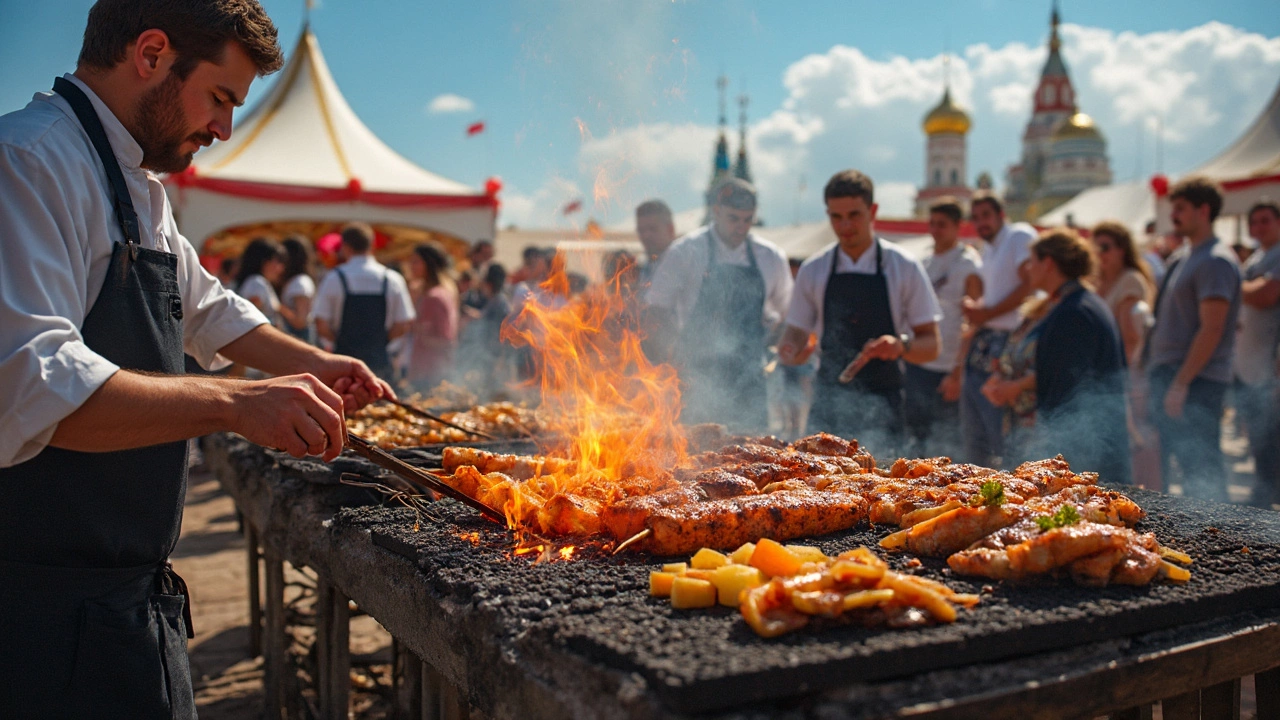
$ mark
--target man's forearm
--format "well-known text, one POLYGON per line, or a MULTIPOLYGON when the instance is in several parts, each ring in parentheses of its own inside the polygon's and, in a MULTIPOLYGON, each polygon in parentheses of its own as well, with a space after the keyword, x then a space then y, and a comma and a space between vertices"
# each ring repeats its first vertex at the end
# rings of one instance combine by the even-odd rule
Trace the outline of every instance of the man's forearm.
POLYGON ((903 360, 915 364, 921 364, 933 361, 938 358, 940 343, 940 336, 937 324, 933 324, 929 327, 912 329, 915 335, 911 342, 909 350, 903 354, 903 360))
POLYGON ((1017 309, 1030 294, 1032 292, 1032 288, 1029 282, 1023 281, 1019 286, 1012 291, 1003 299, 998 303, 988 309, 989 318, 995 318, 1017 309))
POLYGON ((232 390, 244 381, 195 375, 175 376, 145 374, 122 370, 115 373, 76 410, 60 422, 50 442, 53 447, 84 452, 106 452, 143 447, 180 440, 229 429, 235 413, 232 390))
POLYGON ((1193 338, 1192 343, 1174 379, 1177 385, 1188 386, 1201 372, 1211 359, 1222 335, 1222 330, 1202 325, 1193 338))
POLYGON ((312 371, 321 351, 316 348, 269 325, 260 325, 222 348, 219 353, 235 362, 275 375, 287 375, 312 371))

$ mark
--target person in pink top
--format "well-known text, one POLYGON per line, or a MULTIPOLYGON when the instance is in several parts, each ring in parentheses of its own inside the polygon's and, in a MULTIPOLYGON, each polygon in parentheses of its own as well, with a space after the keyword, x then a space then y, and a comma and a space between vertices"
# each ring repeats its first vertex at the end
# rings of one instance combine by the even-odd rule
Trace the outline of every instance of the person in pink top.
POLYGON ((414 299, 416 317, 411 327, 411 346, 407 381, 416 389, 424 392, 433 388, 452 373, 457 340, 459 315, 457 290, 446 274, 450 263, 448 254, 438 243, 430 242, 417 245, 409 258, 410 292, 414 299))

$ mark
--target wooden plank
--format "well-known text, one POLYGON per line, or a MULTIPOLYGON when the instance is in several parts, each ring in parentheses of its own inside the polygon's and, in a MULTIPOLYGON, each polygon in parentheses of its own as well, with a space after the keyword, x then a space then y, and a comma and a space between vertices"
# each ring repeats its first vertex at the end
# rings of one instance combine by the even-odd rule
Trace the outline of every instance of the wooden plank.
POLYGON ((425 660, 422 664, 423 671, 422 675, 423 679, 423 707, 422 720, 444 720, 441 711, 441 698, 444 681, 438 671, 425 660))
POLYGON ((1240 678, 1231 680, 1206 687, 1201 690, 1201 720, 1240 720, 1240 678))
POLYGON ((283 559, 269 545, 264 548, 264 557, 266 581, 266 595, 264 625, 264 686, 266 717, 270 720, 279 720, 286 711, 285 680, 288 664, 285 631, 283 594, 284 590, 283 559))
POLYGON ((423 664, 413 652, 405 650, 403 654, 403 671, 405 695, 407 695, 406 712, 400 716, 414 720, 423 720, 423 664))
POLYGON ((324 720, 345 720, 348 716, 350 687, 349 609, 347 597, 332 585, 325 576, 319 576, 317 583, 316 637, 318 662, 317 688, 319 697, 320 717, 324 720))
POLYGON ((263 609, 261 599, 260 566, 261 555, 258 532, 251 522, 246 518, 243 524, 246 549, 249 613, 249 649, 250 657, 258 657, 263 653, 262 642, 263 609))
POLYGON ((1161 701, 1163 720, 1201 720, 1201 694, 1199 690, 1189 692, 1174 696, 1161 701))
POLYGON ((466 699, 465 693, 461 692, 459 688, 451 683, 443 680, 440 695, 440 715, 443 720, 469 720, 469 704, 466 699))
POLYGON ((1280 720, 1280 666, 1264 672, 1260 672, 1255 675, 1255 689, 1257 705, 1257 720, 1280 720))

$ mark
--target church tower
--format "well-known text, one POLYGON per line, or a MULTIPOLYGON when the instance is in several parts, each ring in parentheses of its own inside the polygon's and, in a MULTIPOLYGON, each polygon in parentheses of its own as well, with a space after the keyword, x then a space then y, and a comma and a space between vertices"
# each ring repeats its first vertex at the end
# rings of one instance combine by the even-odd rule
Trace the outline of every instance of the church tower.
POLYGON ((722 75, 717 80, 717 88, 719 92, 719 117, 718 121, 719 131, 713 157, 713 166, 710 181, 705 196, 706 212, 704 223, 710 223, 710 209, 713 202, 713 193, 716 187, 724 180, 732 176, 732 170, 726 132, 727 122, 726 92, 728 85, 728 78, 722 75))
MULTIPOLYGON (((970 199, 972 192, 967 183, 967 135, 971 126, 970 116, 954 102, 950 94, 949 71, 942 99, 924 118, 923 127, 926 137, 926 157, 925 180, 915 199, 915 215, 922 217, 927 216, 929 206, 943 196, 952 196, 965 203, 970 199)), ((949 57, 945 61, 949 70, 949 57)))
POLYGON ((749 183, 753 182, 749 167, 747 156, 747 107, 750 99, 744 94, 738 97, 739 109, 740 135, 739 140, 740 144, 736 162, 733 169, 734 176, 749 183))

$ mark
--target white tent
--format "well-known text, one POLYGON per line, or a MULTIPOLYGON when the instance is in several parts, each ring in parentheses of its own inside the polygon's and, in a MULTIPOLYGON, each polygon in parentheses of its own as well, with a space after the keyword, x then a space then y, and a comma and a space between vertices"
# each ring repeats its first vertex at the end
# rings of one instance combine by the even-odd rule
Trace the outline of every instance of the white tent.
POLYGON ((1068 202, 1036 219, 1037 226, 1050 227, 1066 225, 1088 228, 1106 220, 1119 221, 1137 238, 1144 237, 1146 224, 1156 218, 1156 204, 1155 197, 1148 183, 1136 181, 1128 183, 1096 187, 1085 190, 1068 202))
POLYGON ((372 133, 353 112, 333 80, 314 35, 305 28, 294 51, 268 95, 238 124, 231 139, 201 152, 188 170, 165 180, 183 233, 199 246, 204 239, 221 230, 245 224, 278 221, 360 221, 427 229, 470 242, 493 238, 497 206, 497 183, 481 191, 428 172, 396 153, 372 133))

